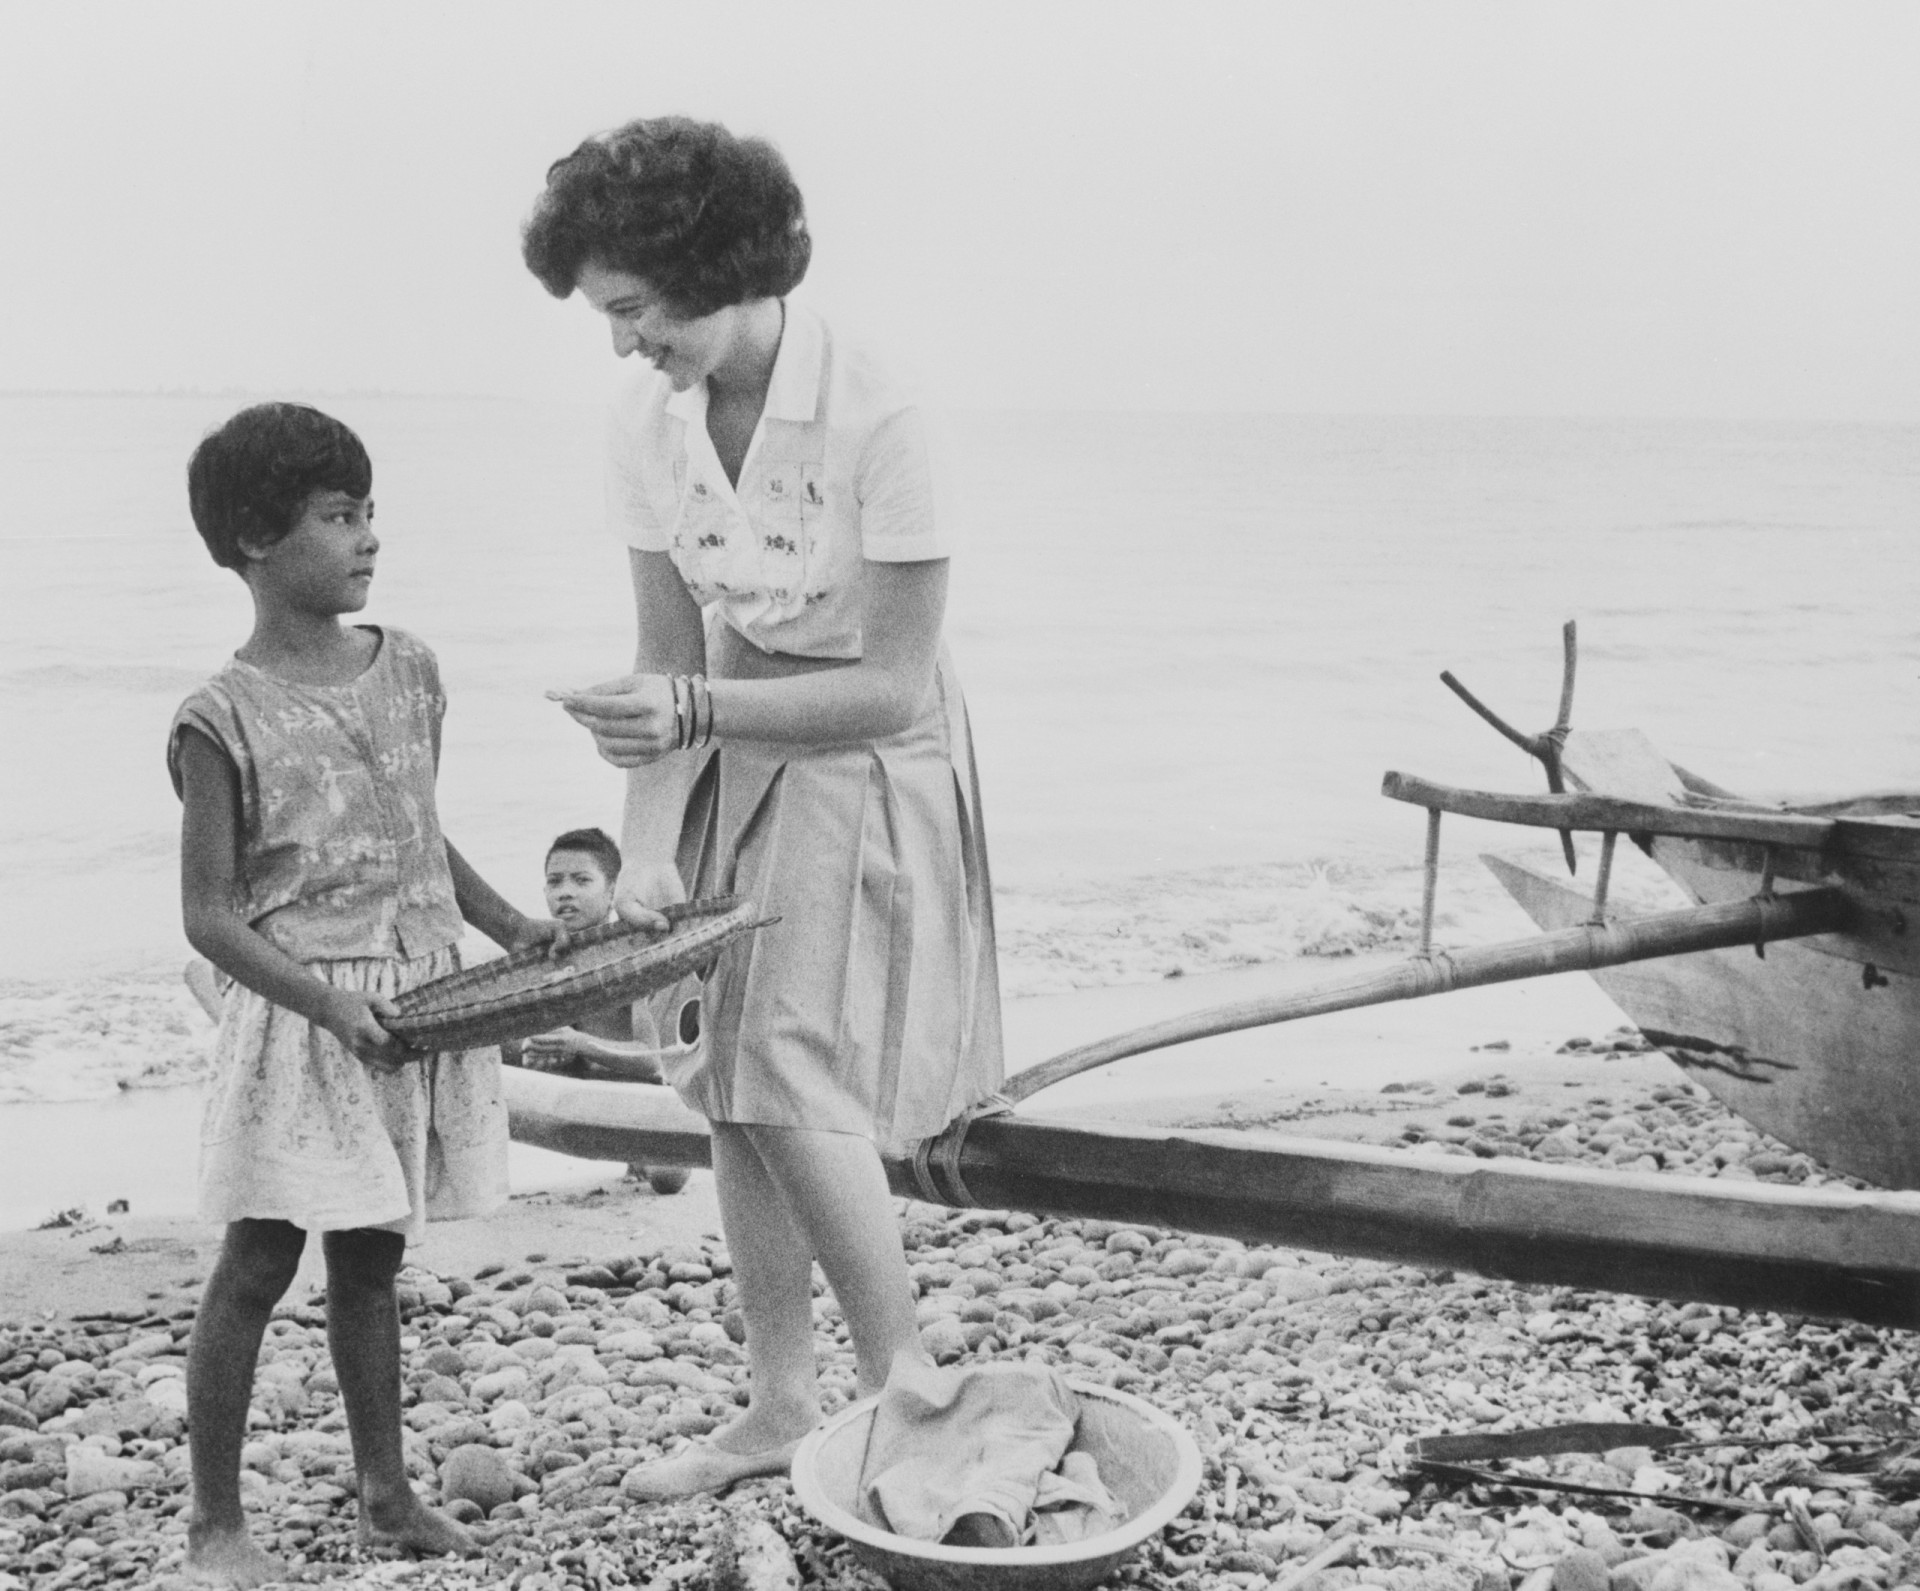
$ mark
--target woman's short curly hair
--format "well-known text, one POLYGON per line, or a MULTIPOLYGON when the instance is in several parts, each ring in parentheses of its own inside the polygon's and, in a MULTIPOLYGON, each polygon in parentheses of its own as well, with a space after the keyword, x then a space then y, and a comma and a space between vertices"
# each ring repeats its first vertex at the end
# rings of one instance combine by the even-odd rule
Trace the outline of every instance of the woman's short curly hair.
POLYGON ((581 269, 590 262, 640 277, 679 315, 690 319, 757 298, 783 296, 803 279, 812 251, 801 194, 778 150, 760 138, 738 138, 721 125, 679 117, 637 120, 586 141, 548 170, 547 184, 523 230, 523 258, 551 294, 562 299, 574 292, 581 269))
POLYGON ((289 535, 314 491, 340 491, 361 499, 371 492, 372 466, 363 444, 349 426, 315 409, 294 403, 268 402, 241 410, 200 442, 188 465, 189 504, 194 522, 216 565, 244 572, 247 562, 242 543, 268 547, 289 535))

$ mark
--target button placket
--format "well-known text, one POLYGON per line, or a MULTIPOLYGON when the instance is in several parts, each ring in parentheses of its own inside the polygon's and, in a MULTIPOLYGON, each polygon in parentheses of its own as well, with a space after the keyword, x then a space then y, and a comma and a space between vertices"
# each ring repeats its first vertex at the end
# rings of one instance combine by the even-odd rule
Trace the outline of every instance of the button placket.
POLYGON ((795 461, 770 460, 753 496, 753 517, 762 585, 774 602, 785 608, 802 597, 807 563, 802 508, 802 466, 795 461))

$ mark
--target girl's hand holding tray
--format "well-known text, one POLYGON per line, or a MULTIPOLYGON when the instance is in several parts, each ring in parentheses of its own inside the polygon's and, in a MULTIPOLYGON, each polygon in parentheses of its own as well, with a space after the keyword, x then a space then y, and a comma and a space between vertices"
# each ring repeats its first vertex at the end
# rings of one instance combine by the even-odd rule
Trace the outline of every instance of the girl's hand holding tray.
POLYGON ((425 1058, 384 1024, 397 1013, 392 1000, 350 989, 329 988, 325 998, 325 1014, 316 1021, 363 1063, 379 1071, 396 1072, 408 1062, 425 1058))
POLYGON ((483 1047, 553 1031, 602 1006, 633 1000, 705 968, 733 941, 779 919, 761 917, 753 902, 737 896, 723 896, 665 906, 666 933, 617 921, 571 935, 565 955, 553 956, 546 945, 535 945, 410 989, 393 1002, 394 1014, 383 1019, 388 1030, 415 1051, 432 1052, 483 1047))

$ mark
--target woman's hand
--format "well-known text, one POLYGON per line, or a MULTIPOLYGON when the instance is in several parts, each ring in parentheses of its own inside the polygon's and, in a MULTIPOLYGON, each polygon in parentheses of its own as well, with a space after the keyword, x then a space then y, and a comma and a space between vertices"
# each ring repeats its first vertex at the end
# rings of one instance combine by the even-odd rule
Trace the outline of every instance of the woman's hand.
POLYGON ((602 758, 623 769, 645 765, 679 749, 680 725, 676 717, 673 685, 668 676, 656 674, 633 674, 576 692, 551 691, 546 693, 592 733, 602 758))
POLYGON ((597 1045, 591 1037, 570 1026, 533 1036, 524 1041, 523 1064, 527 1069, 546 1072, 558 1071, 577 1061, 591 1061, 597 1058, 597 1045))
POLYGON ((623 922, 657 931, 664 931, 671 926, 659 908, 684 902, 687 898, 685 886, 676 866, 666 863, 651 866, 636 864, 623 869, 613 899, 614 910, 623 922))
POLYGON ((318 1023, 361 1061, 377 1071, 393 1074, 419 1055, 401 1039, 387 1030, 379 1019, 399 1014, 393 1002, 381 996, 330 987, 318 1023))

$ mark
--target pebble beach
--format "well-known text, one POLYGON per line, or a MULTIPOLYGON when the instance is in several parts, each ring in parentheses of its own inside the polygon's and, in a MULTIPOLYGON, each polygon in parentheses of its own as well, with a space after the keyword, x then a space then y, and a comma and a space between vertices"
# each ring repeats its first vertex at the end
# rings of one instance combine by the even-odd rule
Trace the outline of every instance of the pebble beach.
MULTIPOLYGON (((1075 1378, 1131 1391, 1183 1422, 1204 1455, 1202 1487, 1180 1518, 1126 1561, 1112 1582, 1159 1591, 1299 1586, 1614 1591, 1894 1587, 1920 1582, 1920 1465, 1909 1459, 1916 1349, 1905 1332, 1498 1281, 1109 1223, 908 1204, 902 1218, 926 1345, 942 1363, 1036 1355, 1075 1378), (1619 1421, 1678 1430, 1683 1440, 1507 1462, 1492 1482, 1417 1469, 1420 1437, 1619 1421)), ((256 1390, 244 1485, 256 1534, 300 1584, 561 1587, 879 1586, 842 1541, 806 1516, 784 1477, 687 1504, 638 1506, 621 1495, 628 1470, 722 1424, 745 1396, 745 1367, 727 1254, 717 1236, 686 1230, 677 1241, 617 1251, 530 1250, 484 1263, 402 1273, 410 1460, 418 1488, 470 1523, 486 1554, 470 1562, 382 1560, 356 1548, 350 1460, 316 1289, 296 1284, 270 1327, 256 1390)), ((0 1589, 185 1585, 184 1353, 200 1276, 176 1275, 123 1304, 0 1318, 0 1589)), ((1624 1031, 1569 1043, 1590 1082, 1540 1090, 1492 1068, 1442 1086, 1391 1086, 1369 1136, 1415 1154, 1505 1156, 1812 1185, 1839 1179, 1739 1122, 1624 1031)), ((828 1411, 853 1395, 852 1353, 825 1289, 815 1302, 828 1411)), ((631 1183, 599 1194, 602 1204, 652 1197, 631 1183)), ((61 1239, 110 1255, 97 1230, 61 1239)), ((557 1209, 542 1219, 560 1241, 571 1228, 557 1209)))

